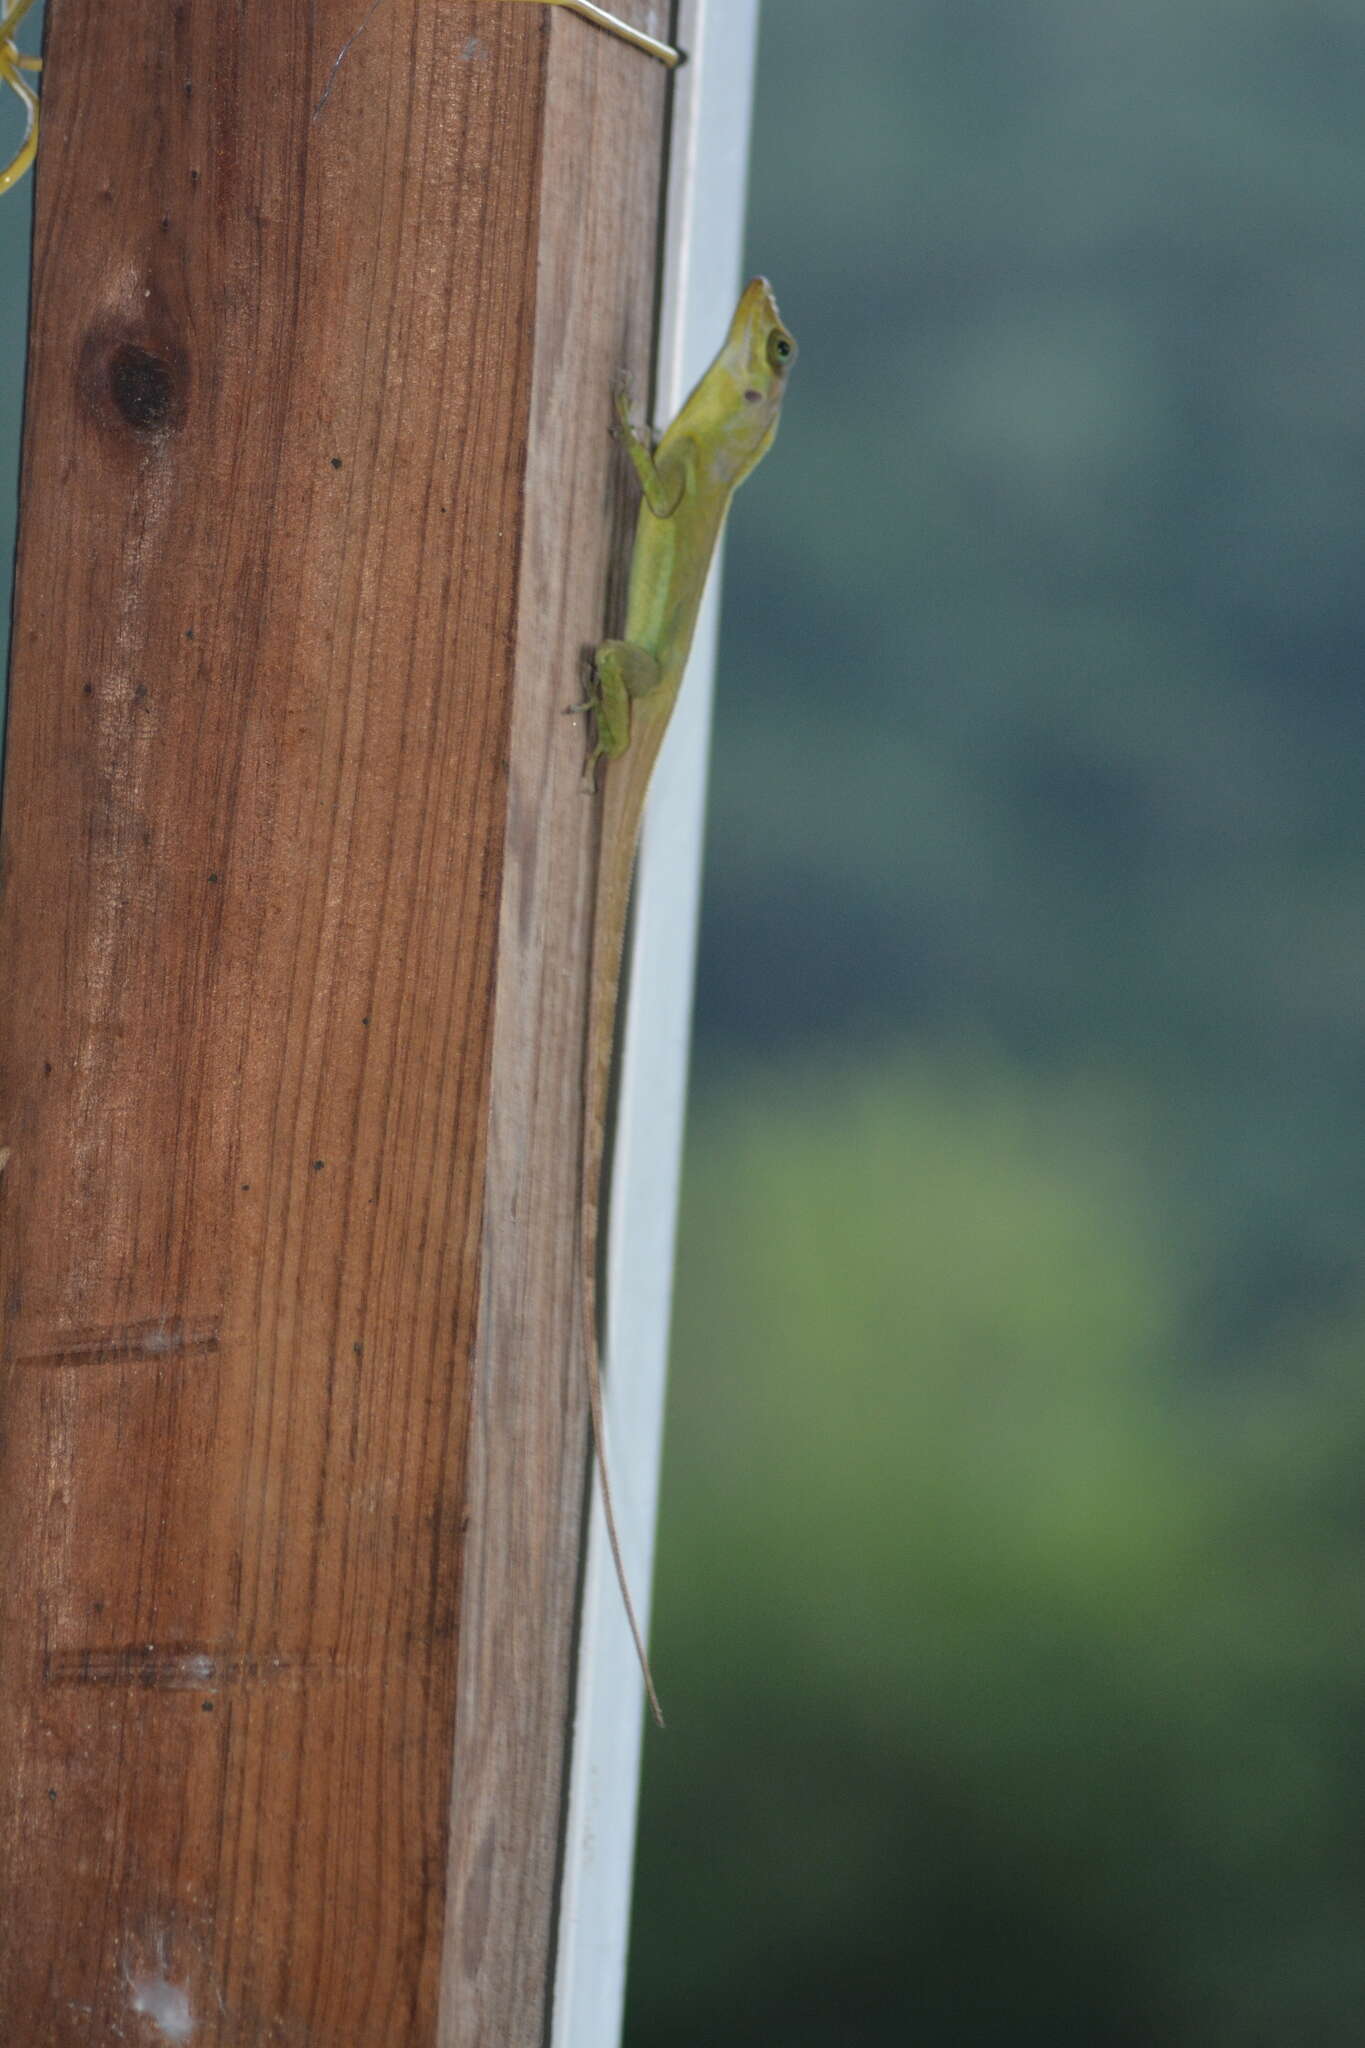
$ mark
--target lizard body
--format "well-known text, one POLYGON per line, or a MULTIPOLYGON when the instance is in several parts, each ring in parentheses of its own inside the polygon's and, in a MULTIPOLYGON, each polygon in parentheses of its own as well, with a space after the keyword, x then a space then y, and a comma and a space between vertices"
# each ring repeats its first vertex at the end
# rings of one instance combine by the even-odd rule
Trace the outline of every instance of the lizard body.
POLYGON ((608 1089, 631 879, 648 783, 683 677, 707 576, 733 492, 772 445, 794 347, 765 279, 746 286, 722 349, 656 447, 631 424, 625 390, 616 393, 617 425, 644 490, 630 570, 624 636, 598 646, 589 701, 596 727, 589 769, 607 760, 591 947, 589 1007, 585 1049, 580 1215, 583 1334, 593 1426, 609 1542, 652 1711, 662 1726, 662 1717, 622 1558, 608 1473, 601 1387, 596 1280, 608 1089))

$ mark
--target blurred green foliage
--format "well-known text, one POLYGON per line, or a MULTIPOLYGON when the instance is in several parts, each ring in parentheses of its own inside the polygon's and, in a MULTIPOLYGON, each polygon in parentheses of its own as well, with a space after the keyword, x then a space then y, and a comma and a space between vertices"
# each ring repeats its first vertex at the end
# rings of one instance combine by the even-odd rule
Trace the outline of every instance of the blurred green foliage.
POLYGON ((697 1122, 688 1174, 656 1640, 671 1729, 648 1749, 629 2043, 635 2048, 757 2041, 840 2048, 896 2042, 1355 2043, 1365 1988, 1362 1792, 1365 1743, 1362 1312, 1299 1330, 1278 1374, 1210 1385, 1187 1372, 1181 1250, 1165 1238, 1142 1110, 1110 1076, 1048 1084, 1003 1065, 889 1054, 844 1072, 825 1059, 713 1089, 697 1122))
POLYGON ((1357 2041, 1365 1995, 1365 1495, 1365 1147, 1361 521, 1365 14, 1353 0, 867 0, 768 0, 759 79, 750 259, 773 279, 802 350, 777 452, 737 502, 732 525, 655 1641, 671 1730, 648 1745, 628 2035, 630 2048, 773 2040, 791 2047, 1029 2042, 1244 2048, 1357 2041))

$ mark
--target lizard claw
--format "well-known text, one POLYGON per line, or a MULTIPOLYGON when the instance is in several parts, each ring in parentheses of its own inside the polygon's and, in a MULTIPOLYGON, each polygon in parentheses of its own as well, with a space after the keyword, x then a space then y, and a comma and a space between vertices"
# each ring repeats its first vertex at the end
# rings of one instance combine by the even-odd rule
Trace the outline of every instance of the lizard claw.
POLYGON ((622 370, 616 374, 612 387, 613 405, 612 433, 619 440, 629 441, 633 434, 631 415, 634 399, 633 383, 628 371, 622 370))

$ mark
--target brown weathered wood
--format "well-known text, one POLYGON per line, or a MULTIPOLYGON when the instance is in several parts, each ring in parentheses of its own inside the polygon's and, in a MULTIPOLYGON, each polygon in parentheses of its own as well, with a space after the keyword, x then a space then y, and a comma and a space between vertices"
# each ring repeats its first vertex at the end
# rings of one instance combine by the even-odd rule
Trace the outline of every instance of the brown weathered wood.
MULTIPOLYGON (((460 1665, 451 1851, 451 1909, 443 1975, 442 2048, 540 2041, 549 1957, 545 1901, 555 1886, 577 1576, 563 1569, 577 1555, 584 1504, 585 1382, 579 1335, 576 1244, 583 1039, 596 810, 584 791, 582 735, 545 709, 578 701, 604 615, 620 620, 623 592, 602 606, 611 558, 605 509, 614 504, 617 564, 639 501, 609 434, 611 379, 624 367, 643 391, 650 355, 666 74, 628 46, 556 14, 547 87, 540 201, 542 250, 513 707, 505 880, 499 940, 490 1140, 469 1483, 471 1512, 460 1665)), ((667 8, 636 7, 631 20, 656 35, 667 32, 667 8)))
MULTIPOLYGON (((0 1188, 0 2038, 22 2042, 288 2043, 327 2048, 539 2043, 544 2027, 586 1437, 573 1334, 573 1159, 592 810, 576 789, 582 737, 561 713, 606 614, 607 539, 623 488, 606 436, 611 371, 646 364, 665 88, 661 66, 566 14, 492 0, 241 0, 239 7, 50 0, 0 909, 0 1140, 13 1148, 0 1188)), ((660 32, 666 9, 638 0, 629 18, 660 32)))

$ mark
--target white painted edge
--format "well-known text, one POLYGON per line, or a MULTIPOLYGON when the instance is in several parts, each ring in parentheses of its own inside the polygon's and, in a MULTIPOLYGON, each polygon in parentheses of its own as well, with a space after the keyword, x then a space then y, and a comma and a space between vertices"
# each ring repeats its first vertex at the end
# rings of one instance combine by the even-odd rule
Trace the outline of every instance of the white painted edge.
MULTIPOLYGON (((706 765, 717 638, 719 564, 702 608, 689 666, 649 794, 635 888, 635 921, 619 1085, 607 1244, 605 1402, 617 1514, 627 1569, 644 1628, 648 1626, 700 883, 706 765)), ((606 1541, 599 1489, 594 1478, 587 1547, 550 2048, 613 2048, 621 2033, 643 1722, 643 1688, 606 1541)), ((678 39, 688 56, 675 85, 655 414, 657 424, 670 420, 715 353, 728 327, 740 281, 758 0, 681 0, 678 39)), ((667 1715, 670 1673, 656 1665, 655 1674, 667 1715)))

